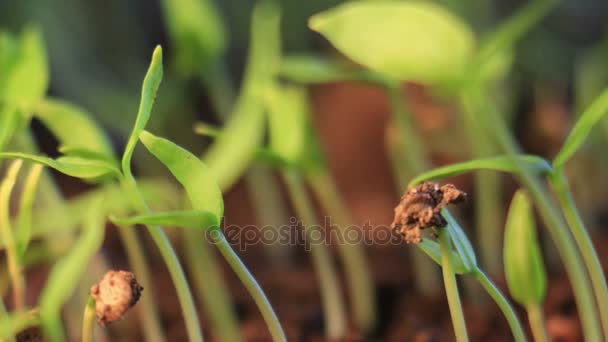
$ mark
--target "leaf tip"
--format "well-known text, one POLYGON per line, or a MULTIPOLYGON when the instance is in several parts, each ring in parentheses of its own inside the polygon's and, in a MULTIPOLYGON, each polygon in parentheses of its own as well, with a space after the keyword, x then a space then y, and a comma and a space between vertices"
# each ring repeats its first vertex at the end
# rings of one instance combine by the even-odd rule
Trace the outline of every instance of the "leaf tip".
POLYGON ((163 53, 161 45, 157 45, 154 50, 152 57, 152 63, 155 64, 162 64, 163 53))
POLYGON ((317 14, 309 18, 308 23, 308 27, 312 30, 318 32, 320 32, 321 28, 323 25, 324 19, 323 21, 323 16, 319 14, 317 14))

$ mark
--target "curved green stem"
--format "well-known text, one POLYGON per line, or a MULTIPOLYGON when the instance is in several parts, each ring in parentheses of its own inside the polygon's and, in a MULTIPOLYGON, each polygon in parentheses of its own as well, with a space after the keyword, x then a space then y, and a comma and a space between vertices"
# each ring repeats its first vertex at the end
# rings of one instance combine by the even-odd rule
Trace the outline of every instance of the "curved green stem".
MULTIPOLYGON (((153 240, 157 246, 166 264, 175 287, 182 310, 183 317, 188 335, 190 341, 202 342, 203 340, 197 312, 195 307, 193 298, 183 269, 175 252, 169 240, 160 226, 147 226, 149 232, 153 240)), ((132 196, 132 204, 140 213, 149 213, 150 211, 137 187, 135 180, 131 174, 125 168, 125 174, 122 180, 122 184, 125 188, 128 195, 132 196)))
POLYGON ((459 294, 454 270, 453 266, 451 244, 449 240, 449 235, 446 228, 439 228, 438 231, 441 253, 441 262, 444 284, 451 317, 455 332, 457 342, 468 342, 468 337, 465 321, 459 294))
MULTIPOLYGON (((126 252, 128 261, 141 284, 146 284, 146 289, 149 294, 154 294, 153 285, 143 249, 139 240, 134 230, 130 227, 122 228, 121 226, 118 231, 126 252)), ((137 307, 139 311, 142 322, 143 333, 146 341, 157 342, 161 342, 165 341, 165 337, 159 321, 158 310, 151 295, 141 296, 140 303, 137 307)))
POLYGON ((546 188, 515 156, 518 152, 518 148, 503 121, 495 112, 495 108, 489 103, 488 98, 478 86, 471 83, 465 91, 465 96, 471 96, 471 101, 476 104, 479 119, 483 122, 484 131, 496 138, 499 145, 511 158, 517 167, 521 182, 527 189, 538 207, 539 211, 564 263, 565 268, 571 281, 582 323, 584 334, 588 341, 600 341, 602 336, 594 300, 592 296, 592 288, 581 257, 578 251, 567 226, 555 205, 551 200, 546 188))
POLYGON ((364 333, 368 333, 375 327, 377 311, 375 300, 373 284, 364 250, 361 245, 344 240, 346 236, 344 233, 348 223, 352 221, 344 203, 338 192, 337 186, 327 170, 323 170, 318 172, 308 174, 307 178, 314 192, 325 212, 332 220, 336 222, 342 236, 337 246, 341 256, 345 271, 350 296, 357 325, 364 333))
POLYGON ((529 322, 534 338, 536 342, 550 342, 546 329, 544 315, 542 310, 542 306, 538 305, 531 305, 525 308, 527 309, 529 322))
POLYGON ((254 278, 228 243, 219 227, 214 227, 211 233, 214 242, 219 250, 253 298, 270 330, 274 342, 278 342, 287 341, 284 332, 276 315, 270 303, 266 297, 263 291, 254 278))
POLYGON ((571 232, 580 251, 584 262, 590 277, 594 292, 598 305, 601 323, 605 338, 608 339, 608 288, 605 275, 592 241, 588 234, 584 223, 578 212, 578 210, 570 192, 563 170, 559 169, 549 178, 549 181, 559 202, 571 232))
POLYGON ((478 270, 472 274, 485 289, 488 294, 492 297, 501 310, 509 325, 515 341, 519 342, 523 342, 527 341, 523 328, 513 308, 501 292, 482 270, 478 270))
MULTIPOLYGON (((309 241, 315 229, 316 216, 309 198, 300 176, 297 171, 283 171, 283 177, 285 181, 289 195, 293 202, 294 208, 296 212, 301 220, 304 227, 311 253, 314 268, 320 283, 320 292, 323 305, 328 339, 339 339, 343 338, 346 332, 346 319, 344 303, 340 289, 338 276, 333 264, 328 250, 324 244, 326 241, 309 241)), ((323 236, 322 231, 319 235, 323 236)))
POLYGON ((217 258, 213 250, 210 249, 209 243, 200 232, 194 230, 186 229, 181 233, 186 255, 187 266, 194 283, 195 289, 203 303, 203 306, 207 312, 212 326, 213 335, 217 337, 219 341, 229 342, 241 340, 238 322, 227 288, 223 280, 223 275, 217 262, 217 258))
POLYGON ((92 342, 93 340, 94 325, 96 316, 96 307, 95 309, 96 304, 95 300, 90 296, 85 307, 83 316, 82 331, 82 342, 92 342))

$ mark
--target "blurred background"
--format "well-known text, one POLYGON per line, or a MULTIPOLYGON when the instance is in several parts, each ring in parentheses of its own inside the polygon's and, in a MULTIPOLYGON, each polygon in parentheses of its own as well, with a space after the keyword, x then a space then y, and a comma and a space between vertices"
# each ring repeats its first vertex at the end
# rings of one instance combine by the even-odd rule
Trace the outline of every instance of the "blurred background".
MULTIPOLYGON (((165 52, 165 75, 148 129, 200 154, 213 140, 195 135, 191 126, 198 121, 220 126, 211 91, 203 76, 184 75, 176 66, 174 45, 169 36, 161 2, 145 0, 0 0, 0 29, 17 34, 30 24, 40 27, 46 43, 51 74, 49 94, 72 102, 89 110, 113 138, 117 152, 123 148, 137 112, 141 82, 154 47, 161 43, 165 52)), ((608 83, 608 2, 601 0, 564 0, 516 46, 511 71, 491 89, 525 152, 553 158, 578 114, 608 83)), ((370 227, 390 225, 402 188, 392 170, 384 136, 390 124, 390 106, 382 88, 360 82, 342 81, 310 86, 311 114, 333 177, 355 225, 370 227)), ((416 290, 409 245, 366 246, 378 305, 379 323, 370 338, 377 340, 412 341, 442 341, 451 339, 451 326, 444 295, 428 296, 416 290)), ((260 245, 238 252, 266 292, 291 340, 323 340, 323 317, 316 278, 303 244, 298 244, 279 262, 260 245)), ((436 166, 466 160, 470 155, 462 130, 458 130, 460 115, 455 104, 417 84, 403 84, 403 96, 436 166)), ((571 171, 574 194, 596 241, 602 262, 607 264, 608 222, 606 207, 608 122, 604 120, 583 152, 578 155, 571 171)), ((238 91, 246 63, 253 0, 218 0, 213 2, 226 30, 227 44, 220 62, 200 72, 213 74, 220 68, 226 77, 227 91, 238 91)), ((345 64, 350 63, 307 25, 308 17, 343 2, 334 0, 285 1, 281 1, 283 55, 318 54, 345 64)), ((564 333, 568 341, 581 338, 572 297, 561 266, 553 260, 550 243, 546 252, 553 280, 546 306, 549 328, 554 337, 564 333)), ((515 12, 525 1, 437 0, 472 26, 480 38, 515 12)), ((476 294, 481 290, 473 284, 464 284, 465 309, 473 340, 511 340, 507 326, 492 303, 476 294)), ((157 279, 154 296, 161 304, 161 318, 171 341, 187 340, 171 282, 157 251, 145 233, 140 230, 157 279)), ((222 263, 246 341, 269 340, 264 323, 248 294, 227 266, 222 263)), ((242 226, 256 224, 255 207, 247 185, 241 180, 226 193, 225 225, 242 226)), ((126 266, 125 255, 114 228, 110 228, 104 248, 113 267, 126 266)), ((137 341, 143 337, 125 321, 114 325, 108 332, 110 341, 137 341)), ((162 167, 143 153, 136 154, 137 175, 153 176, 164 175, 162 167)), ((57 141, 35 120, 32 125, 45 154, 56 155, 57 141)), ((89 186, 57 175, 65 195, 74 196, 87 190, 89 186)), ((474 206, 469 202, 459 215, 473 240, 474 206)), ((505 175, 500 189, 506 207, 517 184, 505 175)), ((469 175, 450 180, 468 192, 474 193, 474 181, 469 175)), ((353 325, 349 340, 363 339, 353 325)), ((283 195, 286 209, 293 216, 288 198, 283 195)), ((494 280, 504 288, 500 274, 494 280)), ((320 223, 324 211, 318 210, 320 223)))

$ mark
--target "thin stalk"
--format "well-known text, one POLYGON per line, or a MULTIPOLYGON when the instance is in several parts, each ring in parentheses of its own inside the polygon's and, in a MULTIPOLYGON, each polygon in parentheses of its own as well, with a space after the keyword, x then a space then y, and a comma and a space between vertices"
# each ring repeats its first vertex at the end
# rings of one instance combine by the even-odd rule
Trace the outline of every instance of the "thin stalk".
MULTIPOLYGON (((396 131, 387 130, 387 143, 394 175, 398 187, 397 192, 400 197, 402 191, 407 188, 408 179, 428 169, 430 164, 425 155, 422 140, 414 128, 411 119, 406 110, 400 83, 395 82, 386 84, 386 89, 389 99, 396 131)), ((425 295, 430 297, 434 297, 440 293, 440 289, 437 271, 431 271, 435 269, 432 261, 421 251, 417 249, 409 249, 413 262, 413 269, 416 289, 425 295)))
MULTIPOLYGON (((157 246, 166 264, 175 287, 182 311, 184 321, 190 341, 201 342, 203 338, 195 305, 184 271, 174 250, 168 238, 160 226, 147 226, 149 232, 153 240, 157 246)), ((132 199, 132 204, 140 213, 150 213, 151 211, 145 202, 130 171, 130 168, 123 168, 125 173, 121 182, 127 193, 132 199)))
POLYGON ((270 331, 273 341, 278 342, 286 341, 286 337, 278 319, 271 305, 260 286, 231 247, 219 227, 214 227, 211 233, 214 242, 220 252, 231 267, 254 300, 260 311, 270 331))
POLYGON ((529 323, 531 328, 534 339, 537 342, 550 342, 546 329, 544 314, 541 305, 531 305, 526 307, 526 310, 528 314, 529 323))
MULTIPOLYGON (((146 284, 146 289, 150 294, 154 294, 154 284, 150 275, 150 270, 146 260, 144 251, 133 227, 118 228, 120 238, 125 248, 128 261, 141 284, 146 284)), ((139 311, 144 336, 146 341, 157 342, 161 342, 166 341, 163 331, 161 327, 157 307, 154 302, 154 296, 148 295, 140 297, 140 305, 136 306, 139 311)))
POLYGON ((365 333, 369 333, 376 325, 377 309, 375 301, 373 284, 363 246, 358 242, 345 241, 346 236, 345 232, 352 220, 344 202, 339 194, 336 184, 327 170, 307 174, 307 179, 326 214, 336 223, 342 237, 339 241, 338 248, 344 267, 350 297, 357 326, 365 333))
POLYGON ((10 220, 9 206, 11 193, 16 182, 16 178, 22 165, 22 160, 16 160, 10 164, 7 174, 2 182, 0 186, 0 237, 5 243, 5 248, 9 274, 11 282, 14 304, 16 310, 21 310, 25 308, 25 293, 26 289, 25 280, 22 270, 22 265, 10 220))
POLYGON ((501 292, 482 270, 478 270, 472 274, 485 289, 488 294, 492 297, 501 310, 509 325, 516 342, 523 342, 527 341, 523 328, 513 308, 501 292))
POLYGON ((566 224, 554 203, 550 200, 550 196, 545 186, 524 166, 514 157, 518 152, 518 148, 501 118, 495 113, 495 109, 489 102, 482 90, 477 85, 466 89, 466 96, 471 96, 478 109, 478 118, 483 121, 484 131, 493 135, 503 150, 511 156, 517 167, 520 180, 527 189, 535 202, 539 211, 564 263, 565 268, 571 282, 580 315, 585 337, 590 341, 600 341, 602 335, 597 314, 595 302, 592 295, 592 288, 582 260, 566 224))
POLYGON ((468 337, 465 321, 459 294, 454 270, 453 266, 451 245, 447 230, 443 228, 439 228, 438 231, 441 253, 441 262, 444 284, 451 317, 455 332, 457 342, 468 342, 468 337))
POLYGON ((85 307, 83 316, 82 331, 82 342, 93 342, 93 336, 96 314, 96 303, 94 298, 90 297, 89 298, 85 307))
POLYGON ((241 340, 238 322, 230 297, 222 277, 222 272, 218 265, 217 258, 204 235, 194 230, 186 229, 182 234, 188 268, 194 283, 195 288, 210 319, 213 333, 219 341, 224 341, 228 342, 241 340))
POLYGON ((311 238, 314 232, 317 231, 319 237, 324 236, 322 232, 318 230, 319 225, 315 225, 316 219, 315 212, 300 175, 296 171, 288 170, 283 172, 283 177, 290 197, 293 203, 294 209, 301 220, 304 227, 307 239, 307 243, 310 247, 313 265, 316 272, 320 285, 320 291, 325 317, 325 321, 328 339, 340 339, 344 337, 346 332, 346 317, 344 304, 339 284, 339 279, 327 247, 324 245, 325 241, 315 241, 311 238))
POLYGON ((236 98, 234 87, 228 73, 228 69, 223 60, 218 59, 214 67, 206 68, 200 73, 200 77, 208 93, 211 102, 215 110, 216 117, 221 121, 225 121, 231 112, 236 98))
POLYGON ((608 287, 606 281, 606 277, 604 273, 592 241, 588 234, 584 223, 578 212, 578 210, 572 196, 565 176, 563 170, 559 169, 548 179, 559 202, 571 232, 580 251, 591 280, 599 311, 601 323, 604 333, 604 337, 608 340, 608 287))

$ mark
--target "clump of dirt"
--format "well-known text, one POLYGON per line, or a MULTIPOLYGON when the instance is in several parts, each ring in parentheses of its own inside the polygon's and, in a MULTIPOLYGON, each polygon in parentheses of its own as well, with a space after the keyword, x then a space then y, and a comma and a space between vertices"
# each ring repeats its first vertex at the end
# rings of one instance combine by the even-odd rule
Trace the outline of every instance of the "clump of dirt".
POLYGON ((96 301, 96 314, 98 323, 103 326, 118 320, 122 318, 129 309, 136 304, 140 297, 143 290, 142 286, 138 284, 133 273, 125 271, 107 271, 99 283, 91 287, 90 294, 96 301))
POLYGON ((458 189, 453 184, 447 184, 440 187, 437 183, 426 182, 406 191, 399 204, 394 210, 395 214, 391 228, 403 236, 404 240, 408 243, 418 243, 422 241, 421 232, 424 229, 430 227, 445 227, 447 224, 446 220, 441 216, 440 211, 449 204, 455 204, 463 202, 466 197, 466 193, 458 189))

